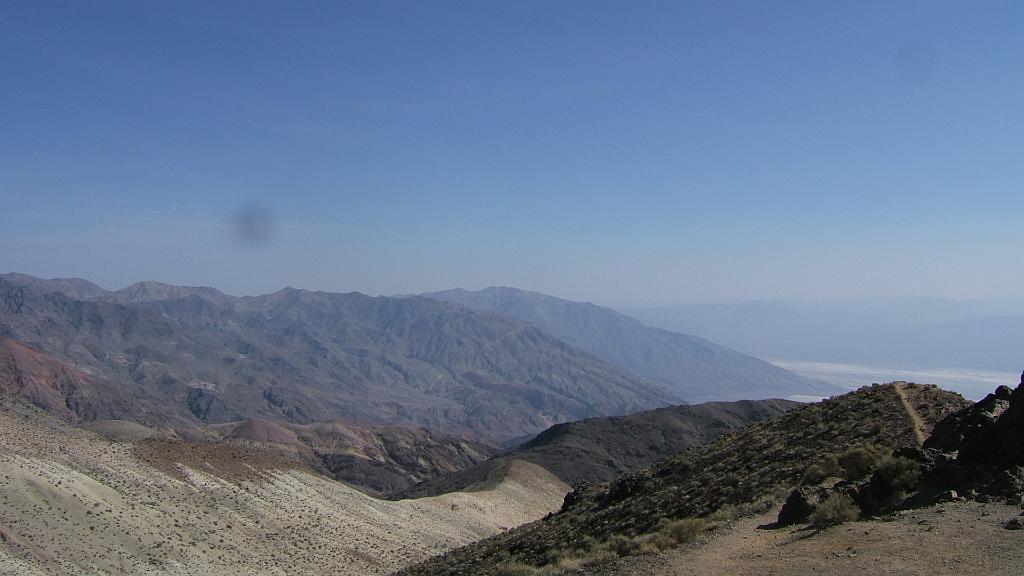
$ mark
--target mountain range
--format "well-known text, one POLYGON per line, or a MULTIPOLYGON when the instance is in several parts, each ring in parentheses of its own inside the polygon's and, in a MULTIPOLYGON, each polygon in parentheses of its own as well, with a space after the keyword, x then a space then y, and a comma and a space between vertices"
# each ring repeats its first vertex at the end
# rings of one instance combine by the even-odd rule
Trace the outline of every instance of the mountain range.
POLYGON ((795 395, 820 397, 837 393, 836 388, 794 374, 767 362, 692 335, 651 327, 607 308, 588 303, 574 302, 538 293, 503 287, 491 287, 480 291, 454 290, 422 294, 427 297, 458 303, 473 309, 497 313, 525 321, 607 362, 664 388, 667 392, 690 403, 785 397, 795 395))
MULTIPOLYGON (((699 391, 698 382, 708 381, 707 396, 741 394, 752 398, 829 390, 763 362, 696 339, 659 330, 647 330, 637 322, 591 305, 576 305, 595 319, 581 321, 579 331, 594 333, 595 347, 554 322, 542 323, 426 297, 378 297, 287 289, 263 296, 233 297, 208 287, 180 287, 145 281, 111 293, 82 279, 46 280, 18 274, 0 275, 0 335, 64 364, 76 376, 53 388, 45 402, 64 405, 72 418, 132 420, 148 426, 181 427, 260 419, 302 424, 336 421, 422 427, 498 445, 532 435, 558 422, 626 413, 689 401, 682 393, 699 391), (672 353, 688 387, 633 373, 627 366, 641 366, 642 358, 629 359, 631 354, 651 356, 667 375, 672 353), (581 342, 605 356, 616 341, 623 350, 612 362, 565 339, 581 342), (738 359, 745 362, 745 371, 729 368, 738 359), (612 326, 603 335, 587 326, 612 326), (728 388, 723 387, 721 374, 732 374, 728 388)), ((551 300, 573 310, 573 303, 538 297, 537 311, 548 310, 551 300)))

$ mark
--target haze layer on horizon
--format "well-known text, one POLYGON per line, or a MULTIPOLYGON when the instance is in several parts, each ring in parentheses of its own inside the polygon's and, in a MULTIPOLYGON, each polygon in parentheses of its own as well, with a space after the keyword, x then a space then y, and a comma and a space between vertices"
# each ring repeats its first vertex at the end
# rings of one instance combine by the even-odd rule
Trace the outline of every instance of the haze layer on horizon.
POLYGON ((81 276, 113 289, 144 278, 182 285, 211 285, 233 294, 265 293, 286 286, 387 295, 504 284, 614 306, 644 306, 691 301, 920 295, 963 298, 1018 297, 1024 274, 1019 262, 1024 109, 1018 104, 1024 83, 1024 6, 1011 2, 789 3, 462 3, 370 2, 298 7, 279 3, 8 3, 0 19, 0 247, 0 269, 51 277, 81 276))

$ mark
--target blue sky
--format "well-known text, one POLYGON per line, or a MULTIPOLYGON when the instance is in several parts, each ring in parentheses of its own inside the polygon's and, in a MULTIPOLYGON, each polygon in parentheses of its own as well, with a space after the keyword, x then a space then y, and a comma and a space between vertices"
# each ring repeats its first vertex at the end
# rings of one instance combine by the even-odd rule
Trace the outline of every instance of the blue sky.
POLYGON ((216 286, 232 293, 262 293, 284 286, 391 294, 464 286, 510 285, 615 305, 784 297, 817 298, 915 294, 962 297, 1019 296, 1024 176, 1024 5, 1013 2, 249 2, 32 2, 4 2, 0 13, 0 268, 48 276, 83 276, 112 289, 140 279, 216 286), (246 241, 236 230, 243 215, 254 215, 263 233, 246 241))

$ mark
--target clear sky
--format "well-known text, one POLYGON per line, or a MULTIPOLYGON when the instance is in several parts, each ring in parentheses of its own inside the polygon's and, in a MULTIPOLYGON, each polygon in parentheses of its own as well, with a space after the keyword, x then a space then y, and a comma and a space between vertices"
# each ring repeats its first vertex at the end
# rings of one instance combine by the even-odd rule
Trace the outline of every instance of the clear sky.
POLYGON ((1024 8, 1021 2, 703 2, 491 1, 439 2, 30 2, 0 3, 0 270, 87 278, 113 289, 141 279, 214 286, 235 294, 268 292, 285 286, 385 294, 509 285, 614 305, 774 297, 825 298, 911 294, 970 297, 1019 295, 1024 276, 1024 8))

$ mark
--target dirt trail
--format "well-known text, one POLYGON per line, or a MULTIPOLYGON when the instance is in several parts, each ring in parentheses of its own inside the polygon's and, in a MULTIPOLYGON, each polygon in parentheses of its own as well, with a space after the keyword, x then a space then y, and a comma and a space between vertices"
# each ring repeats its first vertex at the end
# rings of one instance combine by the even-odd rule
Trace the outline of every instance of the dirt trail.
POLYGON ((894 389, 907 414, 913 423, 913 429, 917 442, 919 446, 923 445, 928 435, 927 431, 928 427, 917 411, 910 403, 906 395, 903 383, 894 383, 894 389))
POLYGON ((853 522, 818 533, 804 529, 761 529, 757 527, 774 520, 776 512, 742 521, 713 533, 708 541, 696 547, 682 548, 659 555, 626 559, 597 573, 603 576, 787 576, 795 574, 814 574, 836 576, 941 576, 965 574, 1024 574, 1024 547, 1020 547, 1020 533, 1003 528, 1003 522, 1020 514, 1020 509, 1001 504, 965 502, 900 513, 891 521, 853 522))

